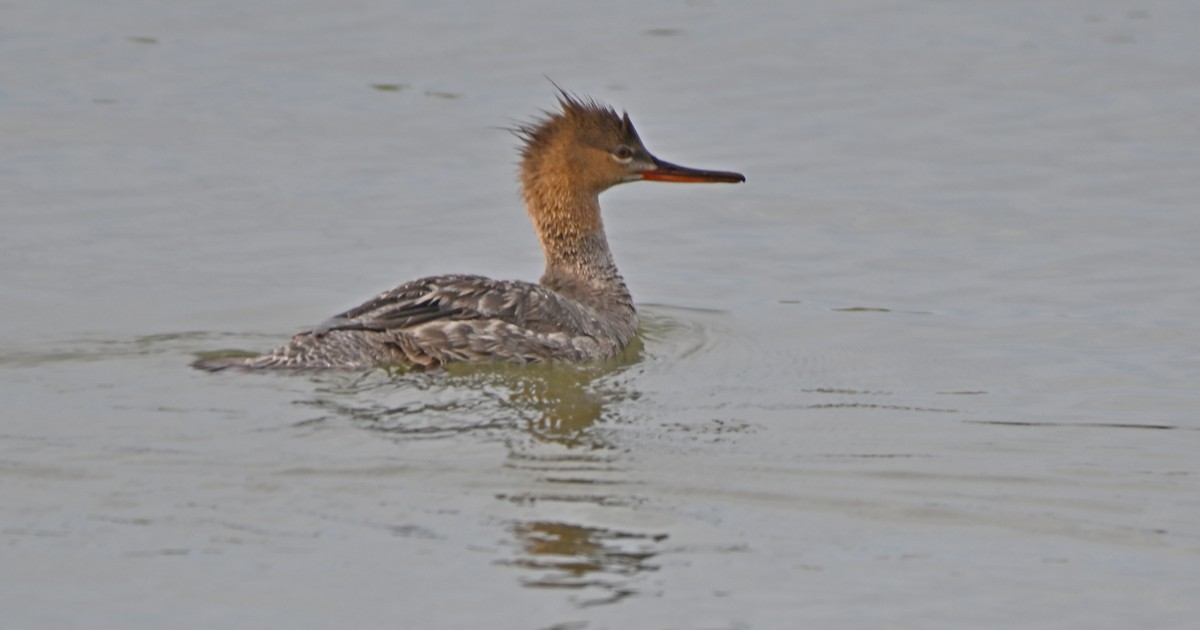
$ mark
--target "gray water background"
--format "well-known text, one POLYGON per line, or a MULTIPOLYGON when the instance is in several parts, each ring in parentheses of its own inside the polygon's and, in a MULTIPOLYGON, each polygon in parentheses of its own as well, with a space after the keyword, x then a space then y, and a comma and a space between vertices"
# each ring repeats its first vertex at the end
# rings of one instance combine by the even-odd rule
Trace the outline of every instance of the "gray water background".
POLYGON ((55 1, 0 6, 0 620, 3 628, 963 628, 1191 628, 1200 612, 1200 392, 1200 4, 1187 1, 985 1, 487 3, 55 1), (515 191, 515 140, 501 129, 555 105, 545 77, 630 112, 649 148, 668 161, 745 172, 744 186, 626 185, 602 196, 609 239, 645 319, 641 340, 619 362, 582 368, 466 369, 423 375, 210 375, 187 368, 197 353, 229 348, 258 351, 406 279, 454 271, 536 280, 541 256, 515 191))

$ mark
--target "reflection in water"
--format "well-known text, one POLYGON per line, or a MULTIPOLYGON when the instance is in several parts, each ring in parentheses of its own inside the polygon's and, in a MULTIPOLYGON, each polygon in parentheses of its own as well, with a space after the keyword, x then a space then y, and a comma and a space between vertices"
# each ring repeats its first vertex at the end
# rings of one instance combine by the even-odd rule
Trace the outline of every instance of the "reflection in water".
MULTIPOLYGON (((319 416, 299 423, 309 428, 335 420, 400 440, 453 438, 465 435, 502 442, 507 449, 506 475, 514 477, 494 498, 505 503, 504 527, 515 539, 516 553, 501 563, 514 568, 520 585, 532 589, 565 589, 574 604, 588 606, 619 602, 642 591, 639 580, 659 567, 652 562, 668 534, 619 531, 594 522, 572 523, 562 515, 578 505, 609 511, 628 510, 646 500, 627 491, 639 481, 630 479, 613 437, 615 425, 630 423, 624 402, 641 396, 631 385, 645 370, 644 339, 656 349, 650 361, 670 363, 685 356, 714 350, 711 320, 720 314, 659 306, 644 315, 641 334, 624 353, 611 361, 581 365, 452 364, 444 369, 426 372, 313 373, 302 377, 314 384, 297 403, 319 411, 319 416)), ((716 434, 745 430, 744 424, 716 421, 716 427, 679 427, 679 431, 702 431, 716 434)))
POLYGON ((509 409, 519 411, 522 427, 534 442, 556 444, 571 448, 580 447, 601 448, 603 444, 592 429, 604 414, 605 399, 590 386, 599 375, 589 370, 572 367, 549 374, 536 370, 517 379, 506 402, 509 409))
POLYGON ((531 521, 516 524, 512 529, 526 557, 505 563, 536 572, 537 576, 521 579, 522 584, 530 588, 597 589, 603 592, 601 596, 590 599, 581 598, 576 602, 582 606, 614 603, 636 593, 629 585, 630 578, 644 572, 655 571, 659 567, 648 562, 658 554, 656 545, 667 538, 666 534, 649 535, 576 525, 561 522, 531 521))
MULTIPOLYGON (((634 577, 658 568, 650 562, 666 534, 641 534, 546 519, 547 506, 583 503, 619 510, 640 500, 616 491, 626 480, 603 428, 619 421, 617 403, 637 396, 621 374, 644 358, 642 342, 639 338, 616 360, 590 365, 452 365, 443 370, 424 373, 390 373, 380 370, 358 375, 317 375, 317 397, 299 402, 373 431, 404 439, 446 437, 458 434, 493 434, 502 439, 509 451, 507 466, 521 477, 511 491, 494 495, 531 515, 511 527, 520 551, 515 559, 501 562, 524 570, 518 580, 525 587, 569 589, 574 603, 585 606, 618 602, 636 593, 634 577)), ((324 422, 326 416, 305 423, 324 422)))
POLYGON ((356 375, 322 374, 312 377, 318 381, 317 398, 297 402, 349 419, 365 429, 407 438, 438 437, 460 433, 497 432, 512 441, 512 429, 520 428, 535 442, 556 444, 570 448, 605 448, 605 443, 594 427, 605 415, 605 406, 633 396, 616 377, 626 368, 642 360, 642 343, 637 339, 622 355, 610 361, 585 365, 565 365, 453 364, 442 370, 427 372, 390 372, 378 370, 356 375))

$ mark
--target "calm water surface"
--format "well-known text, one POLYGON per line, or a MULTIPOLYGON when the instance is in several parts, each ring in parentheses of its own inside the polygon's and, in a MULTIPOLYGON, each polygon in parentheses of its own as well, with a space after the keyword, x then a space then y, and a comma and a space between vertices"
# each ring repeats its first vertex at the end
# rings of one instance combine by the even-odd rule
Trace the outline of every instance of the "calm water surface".
POLYGON ((0 605, 4 628, 490 628, 584 630, 639 628, 1194 628, 1200 584, 1200 323, 1200 9, 1193 2, 611 2, 589 7, 543 2, 429 6, 390 2, 119 2, 8 3, 0 29, 0 397, 0 605), (615 362, 581 367, 461 368, 432 374, 212 375, 187 368, 197 352, 261 349, 403 280, 448 271, 536 279, 541 256, 516 196, 514 139, 500 129, 554 104, 547 77, 630 111, 649 147, 669 161, 746 172, 745 186, 625 185, 603 196, 610 241, 645 317, 640 341, 615 362))

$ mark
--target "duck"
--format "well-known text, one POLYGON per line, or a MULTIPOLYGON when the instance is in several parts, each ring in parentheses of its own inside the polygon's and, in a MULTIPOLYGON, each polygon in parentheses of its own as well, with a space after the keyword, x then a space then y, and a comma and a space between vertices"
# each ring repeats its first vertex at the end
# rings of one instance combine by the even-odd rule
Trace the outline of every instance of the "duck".
POLYGON ((629 290, 613 259, 602 221, 599 194, 616 185, 636 181, 687 183, 739 183, 747 180, 742 173, 691 168, 660 160, 647 150, 627 113, 618 114, 611 106, 558 89, 558 110, 544 112, 542 117, 509 130, 521 140, 519 178, 523 200, 544 254, 545 270, 538 283, 456 274, 427 277, 401 284, 296 335, 272 351, 257 356, 202 359, 192 365, 210 372, 234 367, 246 370, 366 370, 376 368, 430 369, 456 362, 499 362, 526 363, 598 361, 616 356, 636 337, 639 317, 629 290))

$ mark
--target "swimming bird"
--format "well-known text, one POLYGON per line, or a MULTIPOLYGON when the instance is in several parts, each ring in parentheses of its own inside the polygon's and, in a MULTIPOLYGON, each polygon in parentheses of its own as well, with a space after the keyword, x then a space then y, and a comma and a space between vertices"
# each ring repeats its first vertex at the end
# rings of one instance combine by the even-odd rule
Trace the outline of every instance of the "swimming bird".
POLYGON ((429 368, 452 362, 508 362, 587 361, 613 357, 635 337, 638 321, 632 297, 615 264, 604 232, 598 195, 616 184, 641 180, 669 182, 745 182, 742 173, 687 168, 658 159, 647 150, 627 114, 618 115, 612 107, 559 90, 559 110, 512 130, 522 140, 520 178, 524 201, 543 250, 546 266, 539 283, 490 279, 476 275, 443 275, 414 280, 385 292, 302 333, 267 354, 246 358, 201 359, 194 366, 212 371, 226 368, 359 369, 394 366, 429 368))

